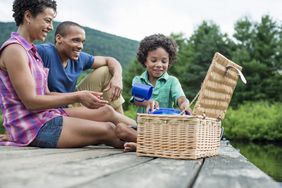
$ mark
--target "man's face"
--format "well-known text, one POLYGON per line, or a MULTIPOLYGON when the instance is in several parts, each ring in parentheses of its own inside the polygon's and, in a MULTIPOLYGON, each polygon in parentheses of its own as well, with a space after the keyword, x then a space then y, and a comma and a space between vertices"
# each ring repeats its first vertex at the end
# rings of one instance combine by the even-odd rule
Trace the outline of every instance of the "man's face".
POLYGON ((57 41, 56 45, 59 49, 58 50, 60 54, 60 56, 63 56, 69 59, 76 60, 77 60, 83 48, 83 45, 85 41, 85 31, 81 28, 77 26, 69 26, 71 27, 67 28, 67 32, 65 36, 57 35, 56 37, 56 41, 57 41))

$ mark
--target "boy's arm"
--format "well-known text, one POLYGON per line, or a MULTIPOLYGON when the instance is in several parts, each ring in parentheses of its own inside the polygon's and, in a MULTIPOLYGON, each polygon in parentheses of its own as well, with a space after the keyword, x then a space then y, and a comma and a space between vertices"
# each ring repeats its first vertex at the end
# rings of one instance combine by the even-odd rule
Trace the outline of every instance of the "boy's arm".
POLYGON ((134 103, 135 105, 140 106, 146 107, 146 112, 150 111, 148 110, 151 109, 151 111, 154 111, 154 109, 159 109, 159 105, 158 101, 152 100, 146 100, 142 102, 134 101, 134 103))
POLYGON ((184 110, 190 111, 189 102, 186 98, 185 96, 182 96, 178 98, 177 103, 179 107, 179 108, 181 111, 184 110))
POLYGON ((176 105, 178 106, 181 111, 185 110, 190 111, 189 106, 189 101, 186 97, 184 93, 180 83, 178 79, 176 78, 175 78, 172 83, 172 89, 171 87, 172 96, 175 100, 176 105))

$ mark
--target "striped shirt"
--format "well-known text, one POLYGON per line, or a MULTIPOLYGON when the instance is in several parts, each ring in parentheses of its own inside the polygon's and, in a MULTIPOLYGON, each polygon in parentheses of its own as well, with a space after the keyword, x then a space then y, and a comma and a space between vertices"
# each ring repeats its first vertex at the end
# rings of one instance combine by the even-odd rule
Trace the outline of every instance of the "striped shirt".
MULTIPOLYGON (((169 75, 166 71, 157 81, 153 89, 152 98, 153 100, 158 101, 160 109, 161 108, 172 108, 178 106, 177 100, 182 96, 185 96, 183 90, 179 81, 176 77, 169 75)), ((139 83, 153 86, 150 82, 148 76, 148 72, 146 71, 139 76, 136 76, 133 78, 132 85, 136 84, 134 83, 139 83)), ((138 113, 145 113, 146 111, 146 107, 139 106, 137 110, 138 113)), ((130 100, 130 102, 134 102, 133 97, 130 100)))
MULTIPOLYGON (((0 145, 22 146, 26 146, 32 142, 35 138, 37 136, 38 132, 43 125, 50 120, 58 116, 66 115, 65 111, 61 108, 55 109, 50 109, 34 112, 27 110, 20 99, 17 95, 15 90, 12 85, 11 81, 8 74, 5 70, 0 70, 0 104, 2 113, 3 121, 3 125, 8 133, 9 137, 9 142, 5 142, 0 140, 0 145)), ((26 50, 28 58, 28 65, 35 82, 36 94, 39 95, 45 95, 46 93, 48 70, 43 67, 42 61, 39 55, 36 50, 35 46, 27 42, 22 36, 15 32, 13 32, 8 40, 1 46, 0 51, 0 55, 4 48, 11 44, 19 44, 26 50)))

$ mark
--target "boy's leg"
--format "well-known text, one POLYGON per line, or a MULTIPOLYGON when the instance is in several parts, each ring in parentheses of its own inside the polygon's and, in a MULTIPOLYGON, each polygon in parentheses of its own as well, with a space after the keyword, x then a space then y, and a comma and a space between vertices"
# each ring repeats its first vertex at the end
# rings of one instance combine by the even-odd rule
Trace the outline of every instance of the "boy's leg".
MULTIPOLYGON (((101 92, 103 92, 103 99, 109 101, 110 94, 108 90, 104 92, 102 91, 106 88, 110 81, 112 77, 107 66, 103 66, 97 69, 96 69, 85 78, 77 87, 78 90, 87 90, 101 92)), ((122 96, 121 95, 118 99, 109 103, 116 111, 122 114, 123 114, 123 110, 122 105, 124 102, 124 100, 122 96)))

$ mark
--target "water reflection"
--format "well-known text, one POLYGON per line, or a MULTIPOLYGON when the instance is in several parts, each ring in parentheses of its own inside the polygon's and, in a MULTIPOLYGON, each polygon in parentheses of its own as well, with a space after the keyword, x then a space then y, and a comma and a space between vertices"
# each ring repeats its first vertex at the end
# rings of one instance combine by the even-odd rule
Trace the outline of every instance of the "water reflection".
POLYGON ((250 161, 263 171, 270 176, 275 180, 279 182, 282 182, 282 147, 278 145, 272 144, 265 144, 245 143, 241 142, 231 141, 232 144, 235 148, 240 149, 240 153, 242 154, 250 161))

